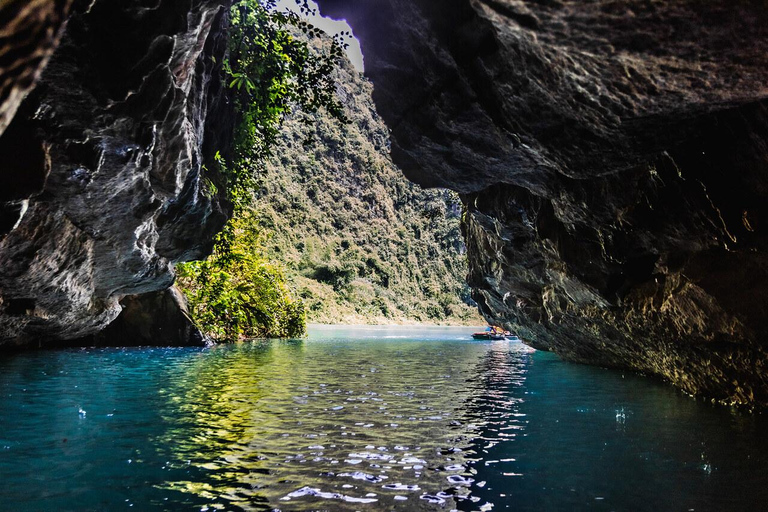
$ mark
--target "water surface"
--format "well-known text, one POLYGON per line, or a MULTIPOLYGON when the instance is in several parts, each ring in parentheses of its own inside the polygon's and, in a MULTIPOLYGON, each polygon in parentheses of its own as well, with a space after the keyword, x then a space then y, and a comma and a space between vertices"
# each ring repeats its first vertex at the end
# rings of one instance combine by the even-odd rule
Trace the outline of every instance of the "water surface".
POLYGON ((314 328, 306 340, 264 341, 205 349, 95 349, 24 353, 0 358, 0 499, 8 510, 523 510, 760 510, 768 501, 768 431, 764 417, 696 401, 651 378, 566 363, 516 342, 480 342, 467 339, 467 328, 314 328))

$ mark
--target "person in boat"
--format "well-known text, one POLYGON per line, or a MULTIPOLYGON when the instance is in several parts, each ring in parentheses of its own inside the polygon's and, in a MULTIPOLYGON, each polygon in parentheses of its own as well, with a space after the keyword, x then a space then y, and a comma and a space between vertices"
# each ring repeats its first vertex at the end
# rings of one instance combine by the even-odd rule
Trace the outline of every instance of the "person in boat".
POLYGON ((499 327, 495 326, 488 326, 482 332, 473 333, 472 338, 476 339, 496 340, 505 338, 504 330, 499 327))

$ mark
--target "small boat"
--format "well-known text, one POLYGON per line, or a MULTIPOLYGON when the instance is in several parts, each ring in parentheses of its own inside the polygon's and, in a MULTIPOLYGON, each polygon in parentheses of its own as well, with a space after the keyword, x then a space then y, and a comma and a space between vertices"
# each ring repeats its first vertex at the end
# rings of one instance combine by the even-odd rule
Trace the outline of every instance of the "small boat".
POLYGON ((488 332, 477 332, 472 334, 473 339, 478 340, 505 340, 506 338, 504 335, 492 334, 488 332))
POLYGON ((506 336, 505 331, 498 327, 494 326, 488 326, 484 331, 476 332, 472 334, 473 339, 478 340, 505 340, 506 336))

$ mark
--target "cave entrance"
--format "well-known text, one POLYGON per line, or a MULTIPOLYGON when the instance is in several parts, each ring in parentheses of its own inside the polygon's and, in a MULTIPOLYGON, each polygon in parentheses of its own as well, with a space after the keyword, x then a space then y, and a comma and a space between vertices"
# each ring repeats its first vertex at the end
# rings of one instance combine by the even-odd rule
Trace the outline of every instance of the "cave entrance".
MULTIPOLYGON (((347 37, 349 62, 339 68, 337 91, 350 123, 340 123, 325 113, 316 114, 310 125, 289 117, 260 182, 260 192, 255 203, 259 225, 265 232, 266 257, 285 266, 289 284, 305 305, 309 323, 430 323, 484 325, 465 283, 467 273, 466 250, 460 228, 462 209, 458 194, 445 189, 425 189, 409 181, 390 158, 389 130, 375 110, 371 83, 362 76, 363 59, 358 40, 347 37)), ((352 31, 347 23, 319 16, 314 2, 308 2, 312 12, 305 19, 330 34, 352 31)), ((294 0, 279 0, 277 9, 297 9, 294 0)))

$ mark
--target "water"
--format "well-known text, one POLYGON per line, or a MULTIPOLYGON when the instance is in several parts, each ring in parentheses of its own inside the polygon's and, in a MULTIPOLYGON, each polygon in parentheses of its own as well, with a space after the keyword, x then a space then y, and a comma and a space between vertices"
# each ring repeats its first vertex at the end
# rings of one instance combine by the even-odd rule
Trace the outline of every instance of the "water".
POLYGON ((760 510, 768 503, 768 432, 765 417, 696 401, 663 384, 634 375, 565 363, 515 342, 479 342, 466 339, 466 329, 432 328, 416 333, 413 328, 381 329, 317 328, 303 341, 267 341, 205 349, 104 349, 25 353, 2 358, 0 364, 0 499, 6 510, 468 510, 760 510))

